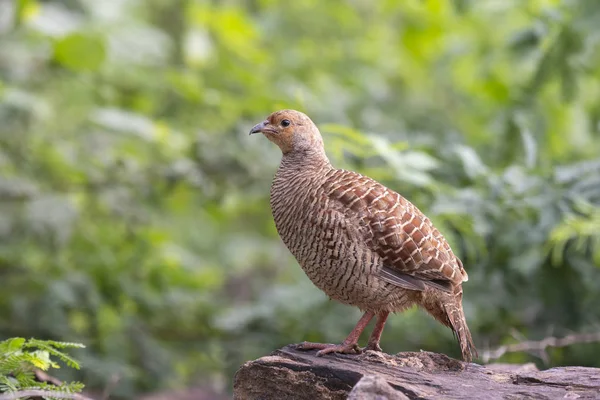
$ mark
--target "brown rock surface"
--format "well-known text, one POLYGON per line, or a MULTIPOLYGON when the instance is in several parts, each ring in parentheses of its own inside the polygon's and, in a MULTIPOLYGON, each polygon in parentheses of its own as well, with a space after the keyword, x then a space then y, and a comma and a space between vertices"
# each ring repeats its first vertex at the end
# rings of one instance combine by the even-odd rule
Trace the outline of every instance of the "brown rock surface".
POLYGON ((346 399, 361 379, 367 377, 355 390, 361 390, 361 397, 349 397, 359 399, 400 399, 404 398, 417 399, 600 399, 600 369, 583 367, 560 367, 538 372, 533 368, 511 368, 505 365, 499 368, 468 364, 437 353, 425 352, 405 352, 392 355, 370 351, 357 355, 338 354, 316 357, 315 352, 298 351, 292 346, 286 346, 270 355, 244 364, 237 372, 234 382, 234 399, 247 399, 346 399), (382 385, 382 380, 397 392, 399 397, 391 397, 391 392, 385 392, 386 387, 382 385))
POLYGON ((408 400, 408 397, 391 387, 383 377, 379 375, 364 375, 354 387, 350 393, 349 392, 348 400, 362 400, 366 399, 381 400, 408 400))

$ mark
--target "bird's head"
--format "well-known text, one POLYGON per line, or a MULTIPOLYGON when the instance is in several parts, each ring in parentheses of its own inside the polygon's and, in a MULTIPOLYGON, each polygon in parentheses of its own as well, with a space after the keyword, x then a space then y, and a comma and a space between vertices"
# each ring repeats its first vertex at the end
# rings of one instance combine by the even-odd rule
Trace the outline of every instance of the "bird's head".
POLYGON ((313 152, 324 153, 323 141, 320 133, 318 129, 308 116, 301 112, 293 110, 282 110, 273 113, 267 117, 267 119, 256 125, 250 130, 250 134, 261 133, 271 141, 278 145, 283 154, 302 152, 313 152))

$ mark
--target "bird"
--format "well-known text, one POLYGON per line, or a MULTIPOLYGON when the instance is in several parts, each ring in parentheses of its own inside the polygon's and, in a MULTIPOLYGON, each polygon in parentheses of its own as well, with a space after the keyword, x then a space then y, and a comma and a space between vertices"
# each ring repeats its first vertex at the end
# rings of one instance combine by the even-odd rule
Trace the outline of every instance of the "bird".
POLYGON ((270 206, 278 234, 313 284, 334 300, 359 308, 364 313, 354 328, 341 344, 303 342, 296 347, 301 350, 318 350, 317 355, 322 356, 330 353, 357 354, 366 350, 381 351, 380 340, 389 313, 398 313, 416 305, 428 312, 438 321, 452 330, 459 344, 463 360, 470 363, 477 353, 462 307, 462 283, 469 279, 461 261, 454 253, 444 237, 418 208, 399 194, 373 179, 355 172, 335 168, 327 157, 322 136, 318 128, 307 115, 299 111, 286 109, 274 112, 250 130, 250 135, 260 133, 280 148, 282 157, 270 189, 270 206), (357 345, 360 335, 375 316, 376 322, 365 349, 357 345))

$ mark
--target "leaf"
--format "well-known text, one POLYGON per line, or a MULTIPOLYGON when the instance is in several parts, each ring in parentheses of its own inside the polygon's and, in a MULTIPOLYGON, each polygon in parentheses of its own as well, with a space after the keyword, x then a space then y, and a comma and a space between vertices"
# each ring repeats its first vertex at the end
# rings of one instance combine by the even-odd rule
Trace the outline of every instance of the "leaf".
POLYGON ((7 352, 15 352, 21 350, 26 340, 23 338, 18 337, 20 338, 14 338, 7 340, 7 352))
POLYGON ((600 174, 600 159, 596 159, 594 160, 589 160, 583 161, 568 165, 560 166, 555 168, 554 173, 555 180, 559 183, 566 183, 578 180, 583 176, 589 174, 600 174))
POLYGON ((523 142, 524 151, 525 155, 525 164, 527 168, 531 168, 535 167, 536 162, 537 158, 537 144, 533 135, 530 130, 522 126, 519 131, 523 142))
POLYGON ((35 367, 45 371, 49 369, 53 364, 50 359, 50 355, 48 351, 38 350, 31 353, 31 355, 28 360, 35 367))
POLYGON ((514 52, 521 55, 524 55, 529 52, 535 50, 540 43, 542 39, 544 33, 544 29, 540 24, 529 27, 522 30, 518 31, 511 36, 509 40, 509 45, 514 52))
POLYGON ((28 27, 46 36, 58 38, 76 31, 83 23, 83 19, 81 14, 58 2, 42 2, 33 0, 23 2, 19 12, 19 19, 27 24, 28 27))
POLYGON ((144 139, 149 140, 153 140, 155 135, 154 125, 153 121, 142 115, 124 110, 115 108, 98 108, 91 113, 91 120, 107 129, 123 133, 131 133, 144 139))
POLYGON ((465 173, 471 178, 474 178, 478 176, 485 175, 488 173, 488 169, 474 149, 470 147, 462 145, 457 145, 454 150, 460 158, 462 162, 465 173))
POLYGON ((17 10, 16 14, 19 21, 26 20, 30 18, 39 13, 39 4, 34 0, 17 0, 17 10))
POLYGON ((57 41, 54 46, 54 57, 56 61, 66 67, 75 71, 94 71, 100 68, 106 57, 106 51, 105 44, 102 38, 90 34, 74 33, 63 38, 57 41))
POLYGON ((42 341, 35 339, 30 339, 28 343, 27 342, 27 347, 36 347, 43 350, 39 350, 33 354, 40 352, 48 355, 48 360, 53 368, 59 368, 59 365, 50 360, 50 354, 58 358, 62 361, 66 363, 70 367, 76 369, 80 369, 79 363, 74 359, 63 352, 56 349, 59 348, 81 348, 85 346, 75 343, 66 342, 46 341, 42 341))

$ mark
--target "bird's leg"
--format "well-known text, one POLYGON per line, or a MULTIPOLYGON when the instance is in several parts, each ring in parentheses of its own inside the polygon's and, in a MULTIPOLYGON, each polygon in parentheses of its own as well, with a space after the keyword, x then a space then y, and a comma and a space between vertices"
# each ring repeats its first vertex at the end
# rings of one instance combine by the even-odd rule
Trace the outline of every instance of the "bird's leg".
POLYGON ((368 342, 368 343, 364 350, 371 350, 381 352, 382 350, 379 344, 380 342, 381 335, 383 331, 386 321, 390 313, 386 311, 381 311, 383 312, 378 313, 376 323, 368 342))
POLYGON ((374 316, 374 312, 365 312, 354 328, 345 340, 340 344, 329 344, 306 342, 301 343, 297 347, 298 349, 303 350, 319 349, 316 356, 321 356, 330 353, 344 353, 342 354, 360 353, 361 349, 358 345, 358 340, 361 334, 370 321, 374 316))

